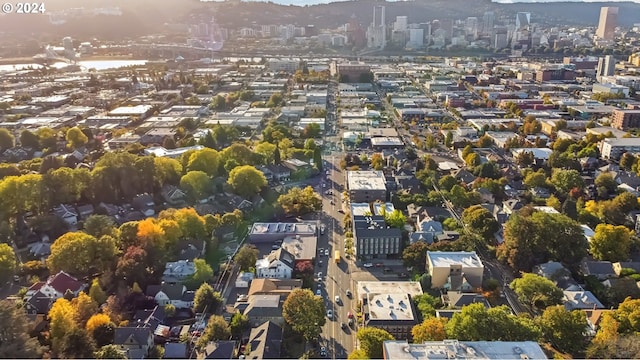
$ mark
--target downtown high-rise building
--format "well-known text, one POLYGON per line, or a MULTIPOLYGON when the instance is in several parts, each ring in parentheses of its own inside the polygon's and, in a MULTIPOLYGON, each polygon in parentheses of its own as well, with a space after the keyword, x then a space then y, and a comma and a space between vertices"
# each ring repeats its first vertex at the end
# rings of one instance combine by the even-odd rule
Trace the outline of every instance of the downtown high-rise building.
POLYGON ((383 49, 386 45, 386 27, 385 10, 385 6, 374 6, 373 11, 373 21, 369 27, 367 31, 367 43, 368 47, 373 48, 379 48, 383 49))
POLYGON ((597 80, 600 81, 601 77, 606 77, 615 75, 615 68, 616 62, 615 58, 611 55, 606 55, 606 56, 599 58, 596 75, 597 80))
POLYGON ((487 35, 491 35, 493 31, 495 20, 495 16, 494 12, 490 11, 488 11, 484 13, 482 23, 482 34, 487 35))
POLYGON ((601 9, 598 27, 596 31, 596 35, 599 39, 608 40, 613 40, 615 33, 615 29, 617 25, 617 19, 619 8, 617 7, 602 7, 601 9))
POLYGON ((515 27, 515 31, 523 30, 527 29, 530 25, 530 20, 531 14, 528 12, 519 12, 516 14, 515 27))

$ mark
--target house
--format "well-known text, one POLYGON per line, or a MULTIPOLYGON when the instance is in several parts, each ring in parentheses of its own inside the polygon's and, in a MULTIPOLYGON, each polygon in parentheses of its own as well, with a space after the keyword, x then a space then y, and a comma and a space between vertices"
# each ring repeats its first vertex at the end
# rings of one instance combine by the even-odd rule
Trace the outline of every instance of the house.
POLYGON ((598 280, 602 281, 607 279, 616 278, 617 276, 612 263, 608 261, 595 261, 583 260, 580 265, 580 270, 584 276, 595 276, 598 280))
POLYGON ((418 224, 418 228, 415 232, 411 233, 410 237, 411 243, 418 241, 425 241, 428 245, 434 242, 438 235, 443 234, 443 227, 441 223, 430 218, 425 218, 420 222, 418 224))
POLYGON ((202 351, 198 353, 197 359, 201 360, 206 359, 231 359, 235 358, 236 345, 237 345, 235 341, 211 341, 206 345, 202 351))
POLYGON ((33 257, 42 259, 46 259, 51 253, 51 244, 47 242, 38 242, 33 244, 29 244, 29 252, 33 257))
POLYGON ((54 208, 54 214, 59 218, 66 222, 68 225, 73 226, 77 225, 78 219, 78 215, 77 211, 72 207, 74 206, 64 204, 60 204, 54 208))
POLYGON ((137 325, 137 327, 146 327, 153 330, 164 323, 166 316, 164 310, 164 306, 156 305, 153 309, 137 310, 132 319, 131 323, 137 325))
POLYGON ((254 295, 273 295, 275 294, 284 296, 286 298, 293 290, 302 288, 302 279, 278 279, 260 278, 252 281, 248 293, 249 296, 254 295))
MULTIPOLYGON (((488 309, 491 307, 487 299, 481 294, 474 293, 470 292, 466 292, 462 291, 449 291, 446 293, 442 294, 442 300, 445 306, 450 309, 461 309, 465 306, 475 303, 481 303, 488 309)), ((470 291, 470 289, 464 291, 470 291)))
POLYGON ((272 177, 274 181, 283 182, 289 181, 289 180, 291 176, 291 170, 287 167, 279 164, 277 165, 271 165, 267 166, 272 175, 272 177))
POLYGON ((484 270, 483 263, 475 252, 451 252, 427 251, 427 258, 426 262, 427 270, 432 279, 432 288, 437 289, 447 289, 454 290, 458 285, 462 286, 462 284, 467 283, 474 288, 481 288, 484 270))
POLYGON ((188 291, 184 285, 177 283, 166 283, 166 282, 160 285, 149 285, 147 288, 146 295, 153 297, 158 305, 163 306, 170 304, 174 305, 177 309, 184 308, 189 308, 193 307, 194 291, 188 291))
POLYGON ((155 203, 152 196, 149 194, 139 194, 133 199, 132 204, 133 208, 141 212, 148 217, 155 215, 155 203))
POLYGON ((560 288, 564 290, 574 291, 583 290, 573 277, 570 271, 559 262, 549 261, 549 262, 537 265, 533 269, 533 273, 552 281, 560 288))
POLYGON ((461 170, 453 171, 452 176, 457 180, 468 186, 473 184, 476 180, 476 176, 464 169, 459 169, 461 170))
POLYGON ((86 204, 84 205, 80 205, 76 207, 79 215, 81 219, 85 220, 94 213, 94 208, 92 204, 86 204))
POLYGON ((284 319, 282 315, 282 305, 284 301, 284 297, 276 294, 277 295, 255 295, 239 298, 238 300, 234 305, 235 309, 248 317, 249 321, 253 328, 267 321, 273 321, 280 325, 284 323, 284 319))
POLYGON ((283 329, 277 324, 271 321, 266 321, 257 327, 252 329, 250 333, 248 345, 250 348, 250 352, 246 359, 278 359, 282 358, 281 353, 281 346, 283 339, 283 329))
POLYGON ((640 273, 640 262, 617 262, 612 264, 613 266, 614 271, 618 277, 619 276, 621 275, 622 269, 630 269, 636 272, 636 273, 640 273))
POLYGON ((540 187, 535 187, 530 190, 530 191, 533 197, 544 199, 548 199, 551 195, 550 191, 548 189, 540 187))
POLYGON ((268 278, 291 279, 293 271, 295 267, 295 256, 282 247, 277 250, 272 252, 263 258, 256 261, 256 276, 259 278, 268 278))
POLYGON ((32 285, 27 291, 25 297, 28 298, 38 293, 54 301, 64 296, 67 291, 68 290, 72 292, 74 296, 76 296, 85 289, 86 285, 65 272, 61 271, 56 274, 48 278, 46 282, 38 282, 32 285))
POLYGON ((163 273, 162 280, 167 283, 173 283, 182 282, 186 280, 194 274, 196 270, 194 262, 187 260, 179 260, 175 262, 167 262, 163 273))
POLYGON ((563 291, 564 295, 564 300, 563 298, 564 305, 567 310, 574 310, 581 309, 579 310, 596 309, 605 309, 604 305, 596 298, 594 294, 589 291, 580 290, 582 291, 563 291))
POLYGON ((484 203, 488 203, 492 204, 495 203, 495 198, 492 192, 486 188, 480 188, 475 191, 480 195, 480 197, 484 203))
POLYGON ((146 358, 150 350, 154 344, 153 331, 146 327, 117 327, 114 332, 114 337, 113 344, 117 346, 126 353, 128 359, 141 359, 146 358))
POLYGON ((174 205, 182 203, 186 197, 186 193, 177 187, 172 185, 165 185, 162 190, 161 194, 164 200, 169 204, 174 205))
POLYGON ((48 313, 55 300, 47 296, 40 291, 36 291, 29 296, 25 296, 24 303, 25 310, 28 315, 35 315, 42 314, 46 316, 48 313))
POLYGON ((229 340, 227 341, 220 340, 216 341, 211 341, 206 345, 202 351, 198 353, 198 360, 209 359, 231 359, 235 358, 236 347, 237 343, 235 341, 229 340))
POLYGON ((524 206, 522 202, 520 200, 514 199, 509 199, 503 202, 503 212, 509 215, 519 210, 524 206))
POLYGON ((188 351, 186 343, 166 343, 164 346, 164 352, 163 359, 188 359, 188 351))
POLYGON ((253 282, 254 278, 254 273, 250 272, 240 272, 237 277, 236 281, 235 282, 235 287, 238 288, 249 288, 249 285, 253 282))

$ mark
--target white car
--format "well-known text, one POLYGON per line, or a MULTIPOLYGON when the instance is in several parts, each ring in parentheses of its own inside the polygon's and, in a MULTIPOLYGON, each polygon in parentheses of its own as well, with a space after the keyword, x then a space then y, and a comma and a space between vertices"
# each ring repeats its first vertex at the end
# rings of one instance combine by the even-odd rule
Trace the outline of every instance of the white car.
POLYGON ((367 263, 363 264, 363 267, 368 268, 374 267, 373 266, 373 264, 371 263, 367 263))
POLYGON ((333 314, 332 310, 327 310, 327 316, 330 320, 331 318, 332 320, 333 314))
POLYGON ((336 295, 335 298, 335 302, 336 304, 340 304, 341 302, 340 296, 336 295))
POLYGON ((329 256, 329 249, 326 249, 324 254, 326 255, 324 256, 329 256))
POLYGON ((319 287, 316 292, 316 295, 321 296, 321 290, 319 287))

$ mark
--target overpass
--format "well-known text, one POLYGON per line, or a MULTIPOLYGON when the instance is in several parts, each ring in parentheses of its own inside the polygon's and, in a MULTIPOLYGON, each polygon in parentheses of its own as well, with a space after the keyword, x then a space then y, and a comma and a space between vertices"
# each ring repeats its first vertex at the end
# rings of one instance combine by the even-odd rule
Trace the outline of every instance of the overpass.
POLYGON ((54 63, 63 62, 69 64, 75 63, 75 54, 68 56, 63 56, 59 54, 51 47, 47 45, 44 49, 44 53, 36 55, 32 58, 34 62, 44 65, 49 65, 54 63))

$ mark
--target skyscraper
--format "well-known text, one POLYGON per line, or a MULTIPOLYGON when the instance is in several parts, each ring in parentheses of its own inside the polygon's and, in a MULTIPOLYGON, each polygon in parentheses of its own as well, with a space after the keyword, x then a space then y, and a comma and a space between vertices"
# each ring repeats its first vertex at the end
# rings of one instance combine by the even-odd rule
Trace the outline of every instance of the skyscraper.
POLYGON ((407 16, 397 16, 394 25, 394 31, 405 31, 407 30, 408 22, 407 16))
POLYGON ((373 11, 373 21, 369 27, 367 33, 367 39, 368 47, 375 48, 384 48, 386 44, 386 29, 385 10, 385 6, 374 6, 373 11))
POLYGON ((495 18, 495 13, 491 11, 486 11, 483 16, 482 31, 483 34, 488 35, 492 34, 494 26, 495 18))
POLYGON ((597 80, 600 81, 601 77, 613 76, 615 73, 615 68, 616 62, 615 58, 611 55, 607 55, 607 56, 599 58, 596 76, 597 80))
POLYGON ((530 23, 530 18, 531 14, 528 12, 518 12, 516 16, 515 25, 515 29, 516 31, 529 28, 530 23))
POLYGON ((613 40, 614 38, 615 29, 617 25, 617 16, 619 11, 619 7, 602 7, 601 10, 598 27, 596 31, 596 36, 601 39, 608 40, 613 40))

